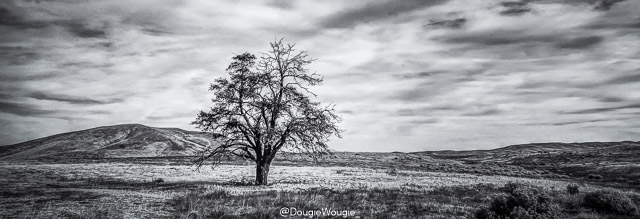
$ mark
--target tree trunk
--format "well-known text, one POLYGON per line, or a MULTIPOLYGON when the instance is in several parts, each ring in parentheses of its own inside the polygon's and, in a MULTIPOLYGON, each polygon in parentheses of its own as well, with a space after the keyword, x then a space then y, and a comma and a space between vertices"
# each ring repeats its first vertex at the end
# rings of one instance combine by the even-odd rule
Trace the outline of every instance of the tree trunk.
POLYGON ((259 185, 267 185, 268 181, 269 166, 271 165, 267 164, 259 164, 259 162, 256 166, 256 184, 259 185))

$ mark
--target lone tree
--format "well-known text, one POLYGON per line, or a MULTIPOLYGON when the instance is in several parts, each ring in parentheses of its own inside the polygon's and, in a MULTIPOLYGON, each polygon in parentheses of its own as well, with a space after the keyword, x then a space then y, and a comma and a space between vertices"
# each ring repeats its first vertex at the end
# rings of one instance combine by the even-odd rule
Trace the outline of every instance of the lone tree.
POLYGON ((271 48, 258 59, 249 52, 234 56, 233 60, 226 70, 230 78, 220 78, 210 85, 209 90, 214 92, 213 105, 209 111, 201 111, 193 123, 204 131, 214 133, 220 140, 220 145, 207 148, 195 162, 199 169, 208 159, 215 166, 232 157, 238 157, 256 162, 256 173, 255 184, 266 185, 268 181, 269 166, 280 150, 310 154, 315 159, 330 152, 326 143, 332 135, 340 137, 341 130, 337 127, 340 117, 335 114, 334 105, 321 106, 319 102, 311 100, 317 96, 309 90, 310 86, 320 85, 324 78, 315 73, 310 73, 306 66, 313 62, 306 51, 297 51, 292 44, 283 44, 281 40, 270 43, 271 48))

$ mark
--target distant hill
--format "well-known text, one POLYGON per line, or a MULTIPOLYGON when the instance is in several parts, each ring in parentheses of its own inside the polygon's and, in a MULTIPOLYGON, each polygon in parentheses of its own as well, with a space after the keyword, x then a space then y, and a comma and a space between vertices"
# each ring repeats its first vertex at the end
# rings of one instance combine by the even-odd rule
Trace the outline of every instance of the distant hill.
POLYGON ((547 143, 537 143, 514 145, 509 146, 492 150, 492 151, 513 152, 527 152, 532 153, 545 151, 550 152, 573 152, 577 149, 582 150, 611 150, 609 151, 625 150, 629 148, 635 148, 640 149, 640 142, 626 141, 622 141, 620 142, 591 142, 569 143, 561 143, 557 142, 547 143))
POLYGON ((109 158, 132 157, 150 157, 195 155, 200 150, 210 145, 216 144, 211 134, 200 132, 187 131, 175 128, 158 128, 137 124, 124 124, 122 125, 106 126, 55 135, 12 145, 0 146, 0 160, 12 160, 46 158, 109 158))
MULTIPOLYGON (((50 158, 62 159, 67 158, 107 158, 191 156, 211 145, 217 144, 210 133, 188 131, 176 128, 161 128, 151 127, 139 124, 123 124, 121 125, 107 126, 60 134, 11 145, 0 146, 0 160, 12 160, 50 158)), ((412 152, 407 154, 424 155, 438 159, 451 159, 469 162, 480 162, 493 161, 518 163, 539 162, 543 160, 565 160, 582 161, 589 157, 599 157, 603 159, 607 159, 613 156, 620 160, 637 160, 640 155, 640 142, 623 141, 618 142, 550 143, 537 143, 514 145, 488 150, 450 151, 452 150, 412 152)))
POLYGON ((560 143, 556 142, 548 143, 537 143, 513 145, 489 150, 450 151, 452 150, 442 151, 430 151, 414 152, 413 154, 427 155, 435 158, 450 159, 460 159, 470 161, 485 161, 489 160, 498 161, 514 161, 521 160, 525 157, 529 158, 542 159, 540 158, 563 160, 567 157, 575 156, 578 157, 602 155, 602 159, 608 159, 608 155, 616 155, 616 159, 631 160, 637 160, 640 155, 640 142, 628 141, 623 141, 619 142, 593 142, 571 143, 560 143))

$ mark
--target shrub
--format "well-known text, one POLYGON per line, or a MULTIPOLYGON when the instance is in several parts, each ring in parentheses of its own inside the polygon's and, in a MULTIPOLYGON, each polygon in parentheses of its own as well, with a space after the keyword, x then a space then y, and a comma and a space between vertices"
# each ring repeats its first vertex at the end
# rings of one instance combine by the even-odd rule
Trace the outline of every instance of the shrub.
POLYGON ((590 179, 596 180, 600 180, 603 179, 602 175, 596 174, 589 174, 588 177, 590 179))
POLYGON ((638 210, 633 201, 623 194, 612 190, 600 190, 592 192, 586 194, 583 199, 583 205, 586 207, 602 213, 607 213, 619 215, 626 215, 631 216, 636 215, 638 210))
POLYGON ((500 218, 509 219, 535 219, 558 218, 559 206, 551 201, 550 196, 538 188, 530 187, 513 183, 507 183, 502 189, 506 194, 498 196, 492 200, 489 206, 482 208, 476 212, 475 217, 479 219, 496 219, 500 218))
POLYGON ((508 194, 512 193, 518 188, 522 186, 523 185, 513 182, 507 182, 500 190, 508 194))
POLYGON ((567 193, 571 195, 575 195, 579 193, 579 185, 575 184, 570 184, 566 187, 567 189, 567 193))
POLYGON ((398 173, 397 169, 393 168, 389 169, 386 171, 387 174, 393 176, 398 175, 398 173))
POLYGON ((164 183, 164 179, 160 178, 157 178, 152 181, 155 183, 159 183, 157 184, 161 183, 164 183))

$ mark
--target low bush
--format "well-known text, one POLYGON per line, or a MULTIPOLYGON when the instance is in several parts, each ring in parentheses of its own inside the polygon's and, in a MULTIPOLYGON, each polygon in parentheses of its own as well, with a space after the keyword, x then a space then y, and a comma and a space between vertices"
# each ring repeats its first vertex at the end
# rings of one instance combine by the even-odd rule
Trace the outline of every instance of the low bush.
POLYGON ((598 212, 611 214, 620 215, 632 216, 637 215, 638 211, 637 207, 633 201, 629 198, 623 194, 612 190, 599 190, 597 191, 586 193, 583 199, 583 205, 588 208, 592 209, 598 212))
POLYGON ((531 187, 519 184, 511 183, 507 183, 502 189, 506 194, 495 197, 491 202, 489 206, 482 208, 476 212, 475 217, 479 219, 535 219, 558 218, 559 206, 555 203, 553 203, 550 196, 539 188, 531 187))
POLYGON ((394 176, 398 175, 398 173, 397 169, 393 168, 389 169, 385 172, 389 175, 394 176))
POLYGON ((566 190, 567 188, 567 193, 571 195, 575 195, 579 193, 579 185, 575 184, 569 184, 568 186, 567 184, 566 190))
POLYGON ((603 179, 603 176, 598 174, 589 174, 588 177, 590 179, 596 180, 600 180, 603 179))

